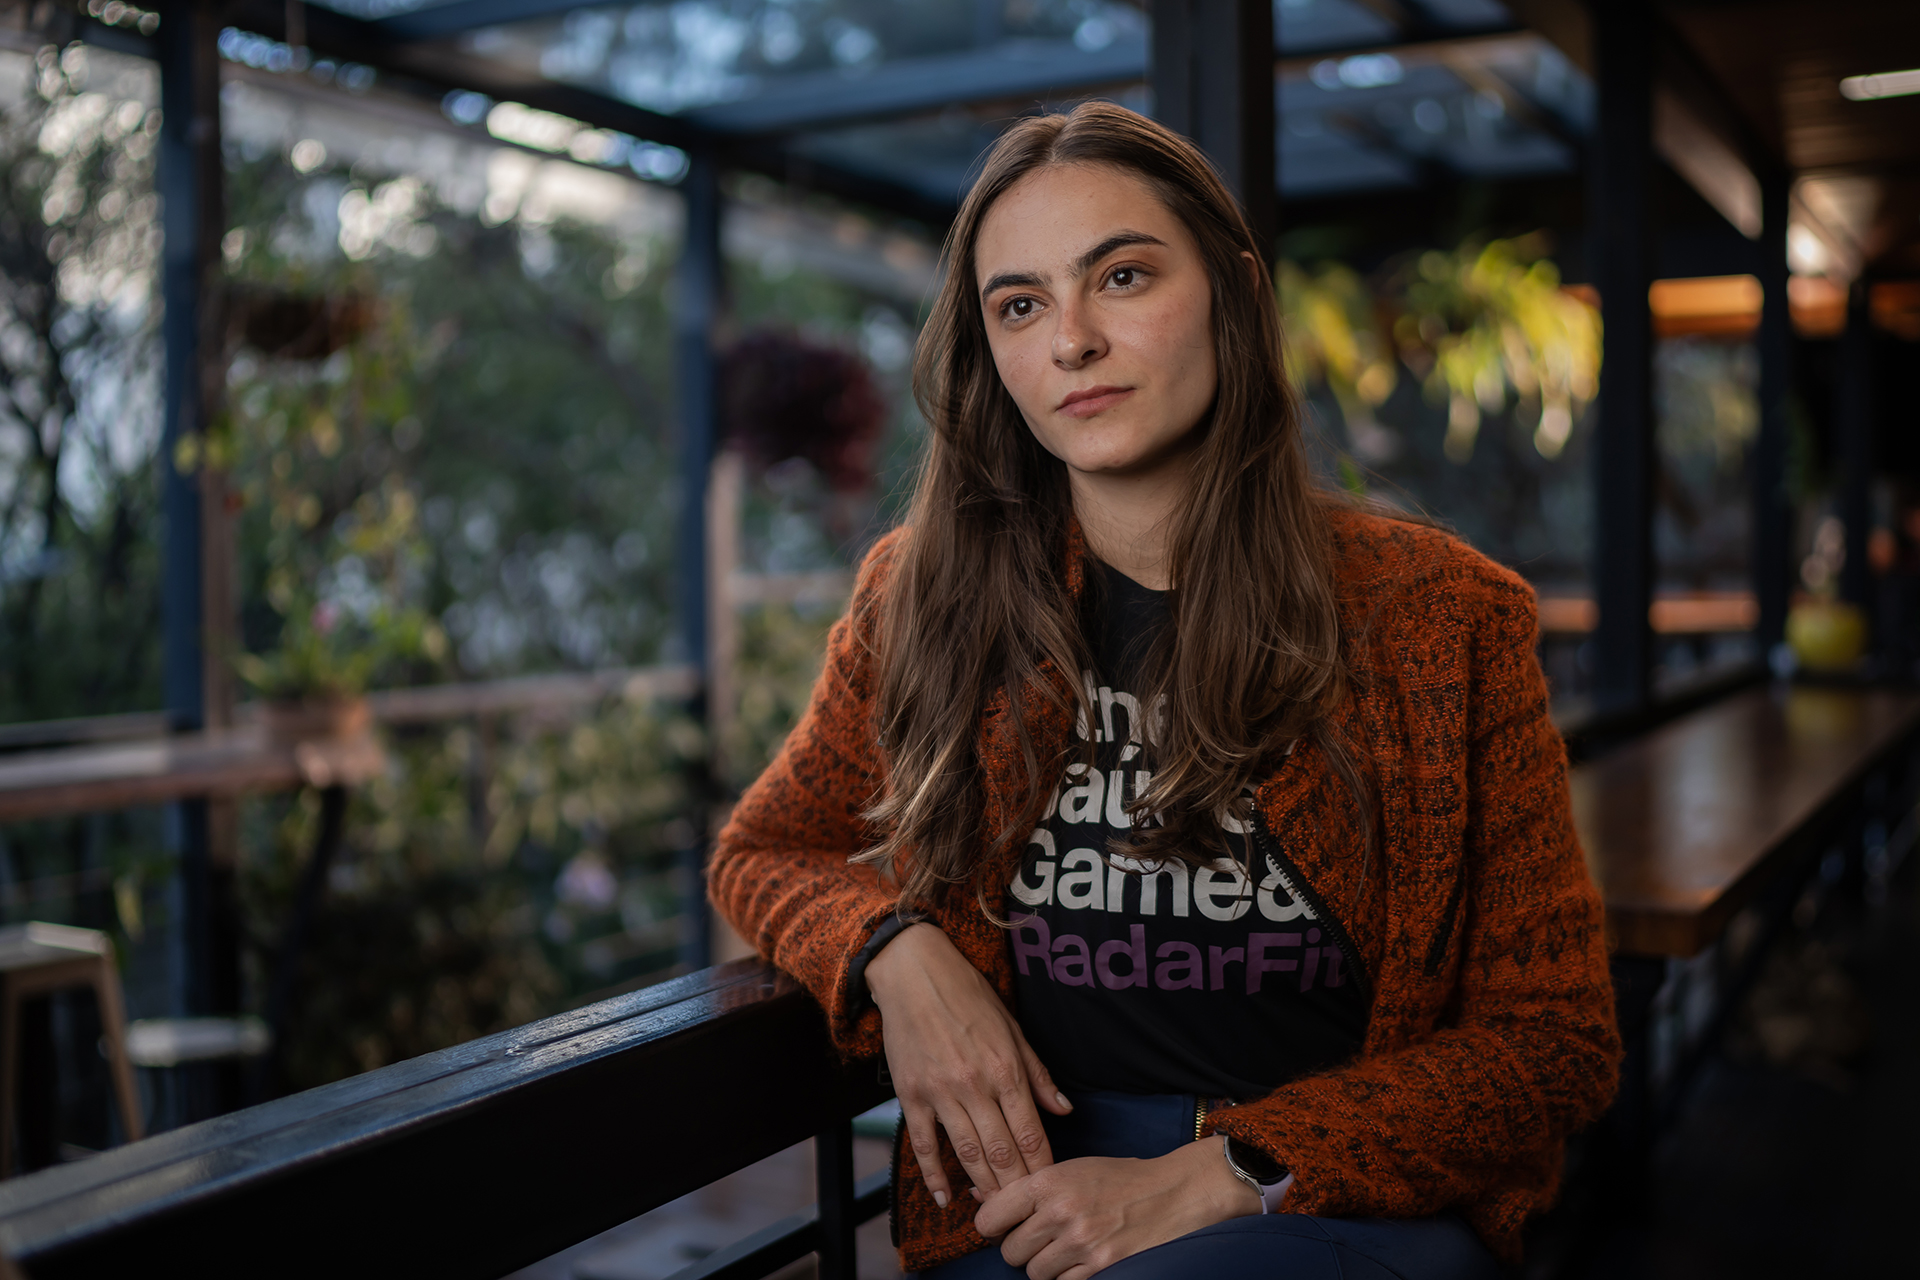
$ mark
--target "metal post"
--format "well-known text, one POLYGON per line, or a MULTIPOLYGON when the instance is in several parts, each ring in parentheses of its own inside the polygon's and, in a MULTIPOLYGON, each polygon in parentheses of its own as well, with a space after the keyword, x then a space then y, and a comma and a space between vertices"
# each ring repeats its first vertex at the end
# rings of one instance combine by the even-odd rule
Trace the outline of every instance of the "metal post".
POLYGON ((1846 322, 1837 353, 1835 387, 1835 454, 1840 517, 1845 527, 1845 554, 1840 577, 1841 598, 1866 610, 1871 607, 1871 578, 1867 564, 1873 436, 1872 331, 1866 281, 1854 281, 1849 294, 1846 322))
POLYGON ((211 130, 217 164, 217 84, 211 116, 202 102, 196 81, 198 15, 193 4, 177 4, 166 10, 159 35, 163 120, 158 153, 158 183, 163 204, 163 270, 166 394, 161 461, 162 506, 165 523, 162 614, 164 695, 171 722, 176 729, 198 729, 203 723, 204 674, 202 641, 201 506, 198 480, 177 463, 191 453, 201 425, 201 326, 199 304, 206 266, 200 226, 205 193, 203 134, 211 130))
MULTIPOLYGON (((201 485, 197 472, 181 465, 195 462, 204 421, 204 338, 203 293, 219 236, 206 234, 210 214, 217 221, 219 174, 218 72, 215 19, 202 3, 178 3, 166 9, 158 36, 163 120, 157 160, 164 233, 163 270, 166 395, 160 463, 164 525, 162 621, 164 698, 174 730, 197 730, 205 725, 204 595, 201 485)), ((208 808, 204 799, 179 803, 172 826, 179 860, 181 914, 175 1003, 182 1013, 214 1013, 218 980, 212 942, 217 908, 209 858, 208 808)), ((197 1118, 213 1110, 211 1097, 188 1098, 185 1118, 197 1118)))
POLYGON ((856 1219, 854 1198, 853 1133, 850 1121, 844 1121, 818 1134, 815 1139, 817 1204, 819 1229, 818 1280, 855 1280, 857 1274, 856 1219))
POLYGON ((1652 277, 1654 245, 1651 201, 1653 13, 1645 0, 1605 0, 1592 5, 1597 90, 1596 133, 1590 171, 1589 218, 1605 336, 1593 465, 1596 500, 1594 583, 1598 608, 1594 700, 1599 711, 1629 711, 1647 705, 1650 693, 1652 642, 1648 616, 1653 584, 1652 505, 1655 458, 1652 395, 1652 332, 1648 293, 1652 277))
POLYGON ((346 788, 336 785, 320 790, 321 807, 319 828, 312 854, 301 877, 281 943, 266 1008, 266 1020, 272 1034, 269 1052, 254 1062, 247 1085, 248 1103, 260 1102, 280 1086, 286 1062, 286 1050, 299 975, 309 934, 325 890, 330 870, 341 846, 347 802, 346 788))
POLYGON ((1788 292, 1787 232, 1792 178, 1784 169, 1762 175, 1763 227, 1759 243, 1763 308, 1758 340, 1760 367, 1760 425, 1752 457, 1753 580, 1758 606, 1757 639, 1764 655, 1783 640, 1791 580, 1792 507, 1787 489, 1788 425, 1787 408, 1793 382, 1793 343, 1788 292))
MULTIPOLYGON (((708 593, 706 500, 717 431, 717 361, 715 331, 721 311, 724 283, 720 244, 720 198, 717 157, 710 148, 698 148, 690 154, 690 168, 681 185, 686 215, 686 229, 676 283, 675 339, 682 505, 678 533, 678 609, 684 658, 702 674, 690 710, 704 724, 707 720, 708 593)), ((704 760, 689 763, 692 835, 680 854, 685 925, 682 942, 682 964, 689 969, 704 968, 711 961, 712 931, 705 886, 708 814, 714 791, 711 773, 704 760)))
POLYGON ((1667 964, 1664 959, 1640 956, 1615 956, 1610 965, 1615 995, 1616 1015, 1624 1049, 1619 1088, 1604 1123, 1601 1148, 1606 1171, 1603 1177, 1606 1199, 1615 1210, 1631 1210, 1645 1203, 1646 1164, 1655 1133, 1658 1103, 1652 1087, 1652 1005, 1666 978, 1667 964))
POLYGON ((1156 119, 1199 144, 1242 203, 1255 238, 1270 266, 1277 221, 1273 9, 1268 0, 1151 0, 1152 36, 1150 79, 1156 119))

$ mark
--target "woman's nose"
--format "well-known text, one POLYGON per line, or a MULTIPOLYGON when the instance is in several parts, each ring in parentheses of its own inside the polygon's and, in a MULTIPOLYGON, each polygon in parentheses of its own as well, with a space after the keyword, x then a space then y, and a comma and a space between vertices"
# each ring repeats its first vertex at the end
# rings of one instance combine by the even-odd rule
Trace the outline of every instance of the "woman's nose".
POLYGON ((1063 309, 1060 322, 1053 335, 1051 352, 1054 363, 1062 369, 1076 369, 1104 354, 1106 349, 1104 338, 1079 310, 1075 309, 1063 309))

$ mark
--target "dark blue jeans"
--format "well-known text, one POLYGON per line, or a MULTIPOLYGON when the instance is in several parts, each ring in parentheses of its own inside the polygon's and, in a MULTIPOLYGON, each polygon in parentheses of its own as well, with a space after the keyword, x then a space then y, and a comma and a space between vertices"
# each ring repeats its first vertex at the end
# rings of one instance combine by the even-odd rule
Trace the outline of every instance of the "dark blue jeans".
MULTIPOLYGON (((1197 1231, 1130 1257, 1100 1273, 1102 1280, 1398 1280, 1498 1280, 1503 1270, 1471 1230, 1453 1214, 1417 1219, 1333 1219, 1290 1214, 1238 1218, 1197 1231)), ((1081 1092, 1072 1095, 1075 1109, 1069 1117, 1043 1116, 1056 1162, 1086 1156, 1154 1159, 1192 1141, 1196 1100, 1186 1095, 1146 1096, 1081 1092)), ((1025 1273, 1008 1265, 991 1246, 922 1274, 922 1280, 1022 1280, 1025 1273)))

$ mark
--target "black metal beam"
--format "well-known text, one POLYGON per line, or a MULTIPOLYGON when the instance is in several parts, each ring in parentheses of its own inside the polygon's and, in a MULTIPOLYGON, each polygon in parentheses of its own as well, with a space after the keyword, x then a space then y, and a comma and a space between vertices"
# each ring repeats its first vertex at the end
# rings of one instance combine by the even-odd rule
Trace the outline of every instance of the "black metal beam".
POLYGON ((1150 75, 1156 119, 1193 140, 1206 152, 1242 203, 1255 239, 1270 262, 1277 226, 1274 62, 1271 54, 1274 38, 1272 4, 1267 0, 1152 0, 1152 62, 1150 75))
POLYGON ((139 1274, 166 1257, 189 1259, 195 1275, 216 1276, 435 1278, 485 1280, 538 1260, 849 1119, 888 1097, 869 1063, 844 1065, 828 1041, 819 1007, 790 979, 758 961, 741 961, 106 1152, 87 1160, 0 1183, 0 1251, 37 1280, 139 1274))
MULTIPOLYGON (((690 169, 680 184, 685 203, 685 230, 674 287, 675 380, 681 505, 676 537, 678 633, 686 661, 699 672, 698 689, 688 709, 705 726, 712 716, 707 697, 709 670, 707 502, 712 460, 718 444, 718 359, 716 337, 724 305, 725 288, 718 156, 704 146, 690 152, 690 169)), ((693 807, 691 839, 680 852, 683 919, 682 962, 689 969, 703 968, 711 959, 711 918, 704 873, 708 833, 705 827, 715 785, 703 761, 690 763, 693 807)))
POLYGON ((1654 52, 1647 39, 1654 14, 1646 0, 1596 0, 1591 4, 1598 99, 1596 137, 1590 153, 1590 208, 1594 279, 1601 293, 1604 346, 1593 460, 1596 501, 1594 528, 1594 587, 1600 615, 1595 635, 1594 702, 1603 715, 1628 711, 1649 701, 1652 657, 1649 617, 1654 571, 1652 528, 1655 459, 1652 389, 1652 328, 1648 296, 1654 261, 1652 103, 1654 52))
MULTIPOLYGON (((158 453, 163 516, 162 621, 163 693, 170 723, 178 731, 203 728, 208 718, 208 618, 207 525, 221 516, 203 502, 204 451, 198 448, 218 385, 213 368, 222 348, 220 240, 224 226, 216 12, 206 0, 182 0, 165 8, 155 48, 160 60, 162 117, 157 182, 162 199, 165 380, 162 446, 158 453)), ((216 864, 208 800, 181 801, 172 809, 169 842, 177 857, 181 910, 177 925, 176 1012, 192 1015, 238 1012, 240 982, 233 868, 216 864)), ((230 1071, 201 1067, 188 1072, 180 1119, 197 1119, 226 1109, 238 1101, 230 1071)))
POLYGON ((858 1267, 855 1231, 861 1220, 856 1212, 852 1127, 850 1121, 825 1129, 815 1137, 816 1175, 818 1280, 857 1280, 858 1267))
POLYGON ((1759 250, 1763 308, 1757 342, 1760 365, 1759 428, 1752 455, 1753 582, 1759 614, 1755 632, 1764 655, 1783 641, 1792 579, 1792 510, 1787 485, 1789 434, 1788 406, 1793 384, 1793 338, 1788 291, 1787 233, 1790 213, 1791 174, 1775 166, 1761 174, 1762 224, 1759 250))
POLYGON ((159 45, 163 117, 157 160, 163 227, 162 285, 164 304, 165 393, 160 476, 164 532, 162 615, 164 701, 177 729, 200 729, 204 716, 204 648, 202 642, 202 514, 196 472, 175 465, 175 459, 195 456, 203 423, 203 300, 217 259, 218 232, 207 234, 219 222, 220 172, 217 51, 208 35, 204 6, 182 2, 166 10, 159 45))

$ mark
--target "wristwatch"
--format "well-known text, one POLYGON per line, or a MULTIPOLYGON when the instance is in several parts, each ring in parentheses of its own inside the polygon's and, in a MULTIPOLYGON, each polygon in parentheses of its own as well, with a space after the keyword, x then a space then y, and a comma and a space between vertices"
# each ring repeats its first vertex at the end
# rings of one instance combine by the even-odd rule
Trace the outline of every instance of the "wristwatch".
POLYGON ((1231 1172, 1260 1198, 1263 1214, 1277 1213, 1293 1178, 1287 1166, 1261 1151, 1222 1133, 1225 1156, 1231 1172))

